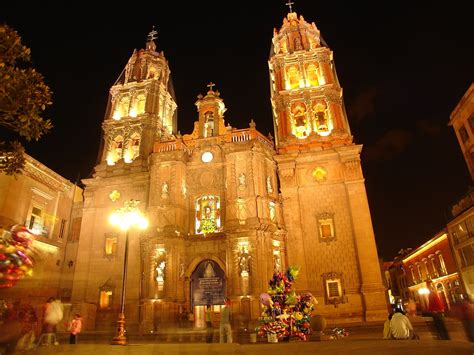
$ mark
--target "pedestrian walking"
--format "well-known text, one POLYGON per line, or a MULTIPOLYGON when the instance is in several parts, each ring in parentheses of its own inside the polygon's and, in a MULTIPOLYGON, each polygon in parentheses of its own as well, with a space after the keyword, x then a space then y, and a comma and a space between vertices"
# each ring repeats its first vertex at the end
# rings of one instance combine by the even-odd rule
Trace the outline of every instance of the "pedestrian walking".
POLYGON ((232 343, 232 335, 231 320, 231 316, 232 316, 230 307, 231 303, 230 299, 226 298, 224 307, 221 309, 220 326, 219 325, 220 341, 218 342, 222 343, 226 342, 228 343, 232 343))
POLYGON ((206 343, 212 343, 213 337, 213 327, 211 317, 211 306, 209 303, 206 307, 205 319, 206 323, 206 343))
POLYGON ((451 340, 449 335, 445 324, 444 317, 445 306, 432 282, 428 280, 427 284, 430 289, 428 300, 429 302, 428 309, 431 314, 437 333, 439 340, 451 340))
POLYGON ((459 312, 460 311, 459 317, 463 324, 466 336, 470 342, 474 342, 474 305, 469 299, 465 299, 461 301, 459 312))
POLYGON ((69 343, 72 344, 77 344, 77 338, 82 329, 82 318, 80 314, 76 313, 68 328, 70 332, 70 339, 69 343))

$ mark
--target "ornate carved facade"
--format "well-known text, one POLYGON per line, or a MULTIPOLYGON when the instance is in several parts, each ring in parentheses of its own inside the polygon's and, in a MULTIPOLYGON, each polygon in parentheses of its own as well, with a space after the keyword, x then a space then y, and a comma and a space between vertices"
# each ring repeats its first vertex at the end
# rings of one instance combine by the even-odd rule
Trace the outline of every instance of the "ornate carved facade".
POLYGON ((189 309, 207 304, 223 304, 223 296, 232 298, 234 310, 243 319, 255 319, 260 316, 259 294, 267 290, 268 282, 274 271, 283 270, 290 264, 302 267, 297 290, 312 292, 319 300, 318 313, 353 321, 386 319, 386 308, 374 238, 360 162, 360 146, 353 143, 343 105, 342 94, 333 65, 331 49, 321 43, 318 29, 291 11, 284 20, 282 29, 275 31, 270 59, 271 99, 274 115, 276 143, 259 133, 253 120, 245 129, 236 129, 224 123, 225 103, 211 82, 205 95, 199 95, 196 104, 199 116, 190 135, 176 133, 176 105, 166 58, 156 51, 153 35, 149 37, 145 49, 134 52, 122 74, 110 91, 108 109, 103 123, 104 147, 93 177, 85 181, 85 204, 72 301, 96 303, 99 307, 98 325, 113 324, 119 307, 125 235, 107 224, 108 215, 127 200, 138 199, 151 224, 145 232, 129 231, 130 242, 126 302, 126 316, 147 331, 156 329, 158 322, 175 322, 179 308, 189 309))

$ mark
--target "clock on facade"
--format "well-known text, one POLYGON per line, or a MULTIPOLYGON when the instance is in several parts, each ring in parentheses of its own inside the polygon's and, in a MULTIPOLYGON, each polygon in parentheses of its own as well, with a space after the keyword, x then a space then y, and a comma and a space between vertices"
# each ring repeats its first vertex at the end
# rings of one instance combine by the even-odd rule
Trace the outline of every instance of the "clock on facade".
POLYGON ((210 152, 204 152, 201 157, 201 159, 204 163, 208 163, 208 162, 212 161, 213 157, 213 154, 210 152))

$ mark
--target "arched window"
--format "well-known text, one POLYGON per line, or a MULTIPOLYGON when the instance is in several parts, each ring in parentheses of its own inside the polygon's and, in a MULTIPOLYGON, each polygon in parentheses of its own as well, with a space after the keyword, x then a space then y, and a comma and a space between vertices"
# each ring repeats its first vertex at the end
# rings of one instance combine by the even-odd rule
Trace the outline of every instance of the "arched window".
POLYGON ((130 163, 134 160, 139 156, 140 142, 140 134, 135 132, 130 137, 127 141, 127 148, 125 153, 124 154, 124 160, 126 163, 130 163))
POLYGON ((288 67, 286 72, 287 74, 287 85, 286 89, 288 90, 298 88, 300 87, 300 77, 301 79, 299 68, 295 65, 291 65, 293 66, 288 67))
POLYGON ((212 137, 214 134, 214 114, 212 111, 208 111, 204 113, 204 122, 205 120, 204 126, 203 137, 212 137))
POLYGON ((137 115, 140 115, 145 113, 145 108, 146 98, 144 94, 141 94, 136 97, 136 111, 137 115))
POLYGON ((306 66, 306 85, 307 87, 311 86, 316 87, 314 86, 319 86, 318 72, 319 70, 318 65, 315 63, 311 63, 306 66))
POLYGON ((311 131, 311 126, 308 121, 306 115, 306 106, 302 103, 295 103, 292 107, 292 132, 298 139, 303 139, 307 137, 311 131))
POLYGON ((128 96, 125 96, 120 99, 120 101, 118 107, 119 118, 120 118, 128 116, 128 113, 130 104, 130 100, 128 96))
POLYGON ((114 165, 118 160, 122 158, 123 148, 123 138, 120 134, 112 140, 109 151, 107 155, 107 161, 108 165, 114 165))
POLYGON ((313 114, 313 127, 316 132, 321 136, 325 136, 329 135, 333 128, 333 123, 330 117, 329 112, 327 105, 324 101, 318 101, 314 103, 312 108, 313 114))
POLYGON ((220 203, 220 197, 215 195, 205 195, 196 199, 195 208, 196 215, 195 220, 195 228, 196 234, 202 234, 215 233, 221 231, 221 223, 220 212, 221 208, 220 203))

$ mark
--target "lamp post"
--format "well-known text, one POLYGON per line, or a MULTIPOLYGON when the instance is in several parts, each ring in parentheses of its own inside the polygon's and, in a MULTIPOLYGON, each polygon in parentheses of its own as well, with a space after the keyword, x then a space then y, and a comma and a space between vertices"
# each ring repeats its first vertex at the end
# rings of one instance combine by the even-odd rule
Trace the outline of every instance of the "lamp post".
POLYGON ((127 341, 126 337, 125 322, 125 292, 127 276, 128 254, 128 243, 129 231, 131 227, 135 226, 141 229, 146 229, 148 225, 148 220, 140 211, 138 207, 139 202, 141 201, 132 199, 125 202, 123 207, 116 210, 109 216, 109 221, 112 225, 119 226, 122 230, 126 232, 124 259, 121 296, 120 312, 118 316, 118 322, 117 332, 111 343, 113 345, 126 345, 127 341))

